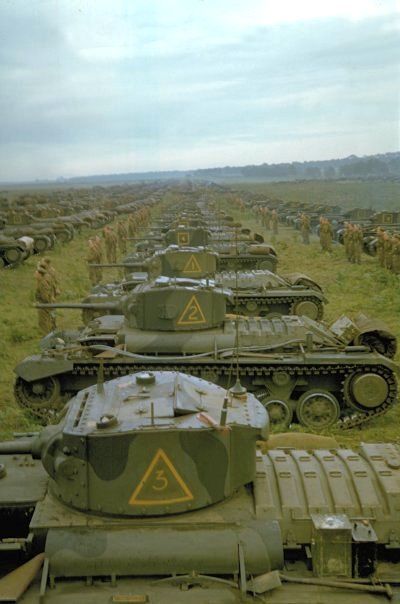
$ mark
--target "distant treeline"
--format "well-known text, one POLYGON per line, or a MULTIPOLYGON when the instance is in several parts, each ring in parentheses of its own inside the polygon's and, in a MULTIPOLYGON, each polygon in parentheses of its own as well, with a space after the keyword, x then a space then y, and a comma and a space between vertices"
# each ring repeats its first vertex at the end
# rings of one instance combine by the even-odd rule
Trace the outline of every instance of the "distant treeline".
POLYGON ((274 164, 249 165, 242 167, 229 167, 200 170, 196 170, 191 174, 205 178, 239 177, 265 180, 302 180, 331 179, 396 178, 400 177, 400 152, 361 157, 352 155, 346 158, 320 161, 297 162, 274 164))
POLYGON ((276 181, 354 179, 400 179, 400 152, 395 152, 361 157, 353 155, 346 158, 329 160, 270 164, 252 165, 232 167, 211 168, 182 171, 168 171, 98 175, 70 178, 60 178, 57 182, 64 183, 77 184, 81 183, 92 184, 118 183, 141 180, 166 179, 179 179, 186 178, 206 180, 244 180, 249 179, 263 181, 276 181))

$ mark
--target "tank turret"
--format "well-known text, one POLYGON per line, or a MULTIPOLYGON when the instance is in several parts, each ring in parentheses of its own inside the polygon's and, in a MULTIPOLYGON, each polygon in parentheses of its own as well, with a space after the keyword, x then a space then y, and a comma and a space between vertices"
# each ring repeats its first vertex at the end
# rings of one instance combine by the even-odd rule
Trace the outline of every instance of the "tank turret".
POLYGON ((211 282, 176 278, 158 277, 155 281, 138 286, 125 299, 124 314, 130 327, 146 330, 169 331, 193 331, 210 329, 219 326, 224 322, 226 311, 226 298, 232 292, 217 287, 211 282))
POLYGON ((267 439, 268 423, 266 411, 253 395, 245 392, 236 394, 200 379, 173 372, 144 372, 95 386, 81 392, 71 401, 66 417, 59 425, 46 428, 38 437, 20 443, 19 449, 8 449, 14 453, 29 450, 36 457, 40 456, 48 474, 53 495, 68 506, 96 513, 130 516, 164 515, 205 507, 231 496, 239 487, 252 481, 256 470, 256 440, 267 439))
POLYGON ((155 277, 161 275, 169 277, 178 277, 196 279, 200 279, 208 277, 213 277, 216 271, 218 255, 211 250, 204 247, 181 247, 177 245, 171 245, 164 250, 161 250, 155 253, 154 256, 147 260, 144 265, 150 276, 155 277))
POLYGON ((181 225, 173 229, 169 230, 165 235, 165 242, 167 245, 174 244, 181 246, 206 246, 210 243, 211 237, 211 233, 206 229, 198 227, 185 226, 181 225))

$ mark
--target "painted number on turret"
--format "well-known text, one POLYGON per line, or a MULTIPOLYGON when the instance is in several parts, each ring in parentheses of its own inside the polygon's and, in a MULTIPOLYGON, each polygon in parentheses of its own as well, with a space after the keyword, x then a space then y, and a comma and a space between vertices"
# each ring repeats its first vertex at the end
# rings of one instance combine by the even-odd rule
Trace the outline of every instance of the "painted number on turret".
POLYGON ((206 322, 206 319, 199 303, 195 295, 193 295, 184 309, 182 313, 177 322, 177 325, 186 325, 201 324, 206 322))
POLYGON ((178 232, 177 235, 177 241, 178 245, 183 246, 188 245, 189 243, 189 233, 187 232, 178 232))
POLYGON ((133 492, 129 500, 129 504, 133 506, 169 505, 193 500, 194 497, 190 490, 165 452, 160 448, 156 453, 144 474, 141 480, 133 492))
POLYGON ((202 271, 201 267, 198 261, 194 255, 192 254, 189 258, 182 272, 185 273, 201 273, 202 271))

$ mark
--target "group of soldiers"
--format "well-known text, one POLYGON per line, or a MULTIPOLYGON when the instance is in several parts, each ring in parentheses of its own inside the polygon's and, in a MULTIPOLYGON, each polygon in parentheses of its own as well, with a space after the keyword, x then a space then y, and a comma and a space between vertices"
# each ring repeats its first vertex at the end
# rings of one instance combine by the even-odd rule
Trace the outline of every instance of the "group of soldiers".
MULTIPOLYGON (((38 262, 35 274, 36 287, 35 296, 36 302, 40 304, 54 303, 60 293, 59 284, 57 274, 48 257, 44 257, 38 262)), ((44 308, 38 308, 38 325, 41 333, 45 335, 56 328, 55 312, 50 309, 44 308)))
POLYGON ((266 206, 262 206, 258 209, 260 216, 262 225, 267 231, 272 230, 273 235, 278 235, 278 229, 279 219, 277 211, 275 209, 271 210, 266 206))
POLYGON ((345 250, 345 254, 348 261, 352 263, 361 264, 361 256, 363 249, 363 233, 360 225, 354 224, 350 222, 346 222, 344 225, 343 241, 345 250))
MULTIPOLYGON (((90 283, 93 287, 102 281, 102 268, 94 265, 103 263, 104 252, 108 263, 117 263, 117 250, 122 254, 126 254, 128 237, 135 237, 137 229, 148 223, 150 212, 148 208, 142 208, 120 220, 113 226, 107 225, 103 228, 102 237, 96 235, 89 238, 86 259, 90 283)), ((44 257, 38 263, 35 274, 35 301, 40 304, 55 303, 60 292, 57 274, 48 257, 44 257)), ((56 329, 56 313, 50 309, 38 308, 38 325, 41 333, 46 334, 56 329)))
POLYGON ((392 234, 386 231, 382 227, 378 227, 377 232, 377 255, 380 266, 389 270, 396 274, 400 274, 400 233, 396 233, 392 234))

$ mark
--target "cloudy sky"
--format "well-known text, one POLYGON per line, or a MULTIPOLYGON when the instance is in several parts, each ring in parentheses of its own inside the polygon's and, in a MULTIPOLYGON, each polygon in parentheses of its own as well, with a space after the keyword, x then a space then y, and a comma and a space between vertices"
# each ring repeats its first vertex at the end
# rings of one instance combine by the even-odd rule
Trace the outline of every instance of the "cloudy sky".
POLYGON ((0 181, 133 171, 189 168, 327 158, 399 150, 399 64, 400 0, 0 0, 0 181))

